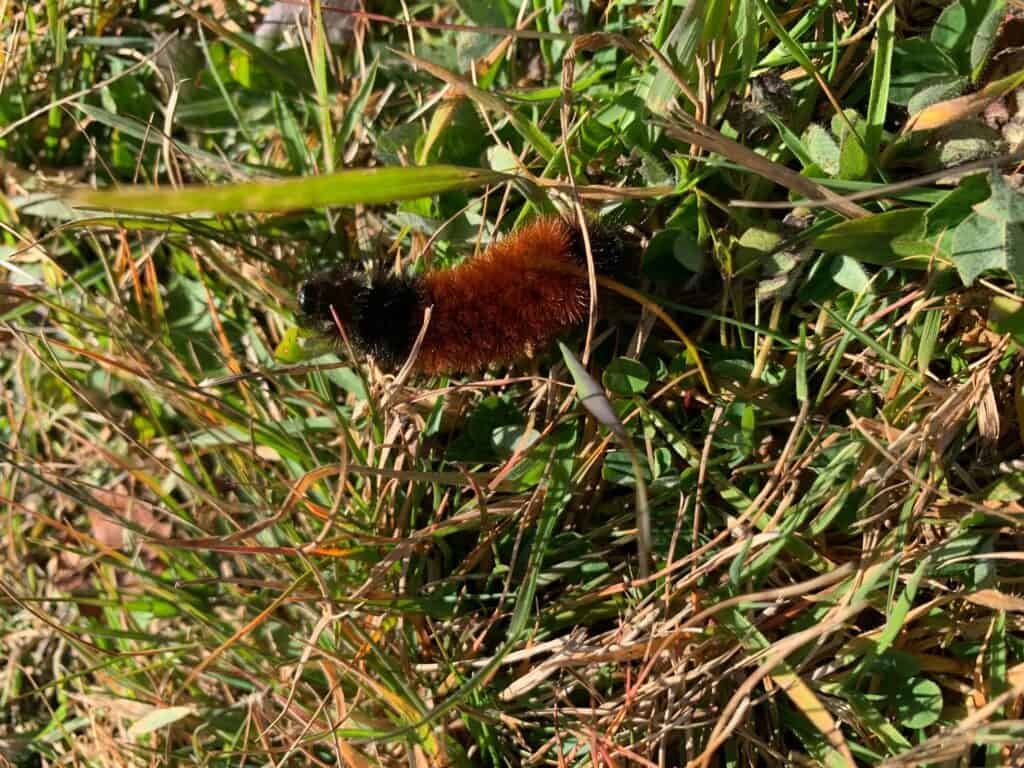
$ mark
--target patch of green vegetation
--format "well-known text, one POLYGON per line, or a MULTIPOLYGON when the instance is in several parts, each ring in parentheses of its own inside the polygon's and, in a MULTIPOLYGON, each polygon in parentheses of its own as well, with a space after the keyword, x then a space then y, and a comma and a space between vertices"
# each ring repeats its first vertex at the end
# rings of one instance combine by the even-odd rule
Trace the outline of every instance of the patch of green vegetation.
POLYGON ((1006 765, 1019 763, 1024 665, 1021 535, 1024 419, 1021 146, 1024 130, 1020 10, 1002 0, 927 3, 736 0, 515 4, 502 0, 433 5, 318 3, 296 24, 288 3, 0 2, 0 544, 0 759, 17 765, 139 763, 394 765, 1006 765), (576 203, 623 233, 636 267, 601 294, 599 321, 513 365, 463 377, 396 377, 341 344, 326 344, 298 326, 295 286, 315 267, 344 262, 410 274, 459 262, 536 214, 574 212, 576 203))

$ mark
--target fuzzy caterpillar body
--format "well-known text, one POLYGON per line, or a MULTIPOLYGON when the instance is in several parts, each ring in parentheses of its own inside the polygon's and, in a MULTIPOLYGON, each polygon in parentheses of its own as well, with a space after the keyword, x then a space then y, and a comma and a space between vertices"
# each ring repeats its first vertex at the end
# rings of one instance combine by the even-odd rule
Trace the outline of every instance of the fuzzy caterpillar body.
MULTIPOLYGON (((476 371, 493 363, 509 363, 587 318, 590 300, 584 240, 579 228, 556 216, 536 219, 492 245, 484 253, 452 268, 432 271, 416 278, 386 277, 366 284, 343 268, 331 268, 308 279, 299 290, 299 307, 307 322, 327 334, 336 333, 335 313, 353 342, 388 368, 400 365, 409 354, 420 331, 427 306, 432 316, 413 368, 427 374, 476 371)), ((618 238, 597 226, 588 228, 595 267, 599 274, 613 274, 621 264, 624 255, 618 238)))

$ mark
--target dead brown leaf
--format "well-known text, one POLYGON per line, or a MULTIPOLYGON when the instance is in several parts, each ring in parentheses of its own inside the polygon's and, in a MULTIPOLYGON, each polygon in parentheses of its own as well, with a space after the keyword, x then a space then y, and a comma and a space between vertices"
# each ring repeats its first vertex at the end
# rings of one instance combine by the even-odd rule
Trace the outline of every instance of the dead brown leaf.
POLYGON ((1003 610, 1011 612, 1024 612, 1024 598, 1006 594, 995 589, 984 589, 964 596, 970 603, 998 610, 1003 610))

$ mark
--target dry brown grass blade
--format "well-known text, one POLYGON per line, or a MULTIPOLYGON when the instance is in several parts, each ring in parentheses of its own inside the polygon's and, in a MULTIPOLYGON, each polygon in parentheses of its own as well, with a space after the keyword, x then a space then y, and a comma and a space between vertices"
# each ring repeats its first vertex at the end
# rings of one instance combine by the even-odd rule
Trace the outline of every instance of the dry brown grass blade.
POLYGON ((228 649, 264 622, 305 582, 310 574, 306 573, 296 579, 262 611, 201 661, 196 667, 192 669, 172 697, 172 701, 180 697, 197 677, 228 649))
POLYGON ((976 592, 964 595, 965 600, 975 604, 997 610, 1012 612, 1024 612, 1024 598, 1006 594, 996 589, 984 589, 976 592))
MULTIPOLYGON (((642 636, 637 639, 622 643, 561 644, 547 660, 535 666, 525 675, 518 679, 501 694, 502 700, 510 701, 529 692, 559 669, 598 664, 619 663, 641 659, 653 660, 665 652, 677 653, 681 647, 687 644, 686 635, 692 635, 696 640, 709 620, 722 611, 743 603, 770 602, 806 595, 817 590, 830 587, 846 579, 854 570, 853 563, 848 563, 833 571, 792 586, 735 596, 715 604, 675 626, 658 625, 654 630, 664 634, 642 636)), ((738 542, 733 548, 740 551, 744 545, 738 542)), ((675 618, 665 624, 675 624, 675 618)), ((773 538, 765 535, 765 541, 773 538)))
POLYGON ((685 113, 677 111, 666 124, 668 134, 684 142, 697 145, 708 151, 713 152, 748 169, 753 173, 820 203, 824 207, 849 218, 862 218, 870 215, 869 211, 839 196, 808 178, 751 150, 710 127, 696 123, 685 113))
MULTIPOLYGON (((899 192, 939 182, 948 183, 956 179, 982 171, 1017 163, 1024 159, 1024 147, 996 157, 972 161, 931 173, 925 174, 901 181, 878 185, 871 189, 843 196, 840 199, 852 202, 890 197, 899 192)), ((828 202, 803 199, 792 201, 761 201, 729 200, 729 206, 734 207, 774 210, 789 210, 797 207, 811 209, 825 207, 828 202)))
POLYGON ((152 53, 129 67, 105 80, 52 102, 14 121, 0 129, 0 139, 2 139, 23 125, 29 123, 40 116, 65 105, 73 103, 90 94, 100 91, 119 80, 123 79, 152 64, 163 51, 175 38, 169 35, 152 53))
MULTIPOLYGON (((998 713, 1000 709, 1024 694, 1024 675, 1019 674, 1012 678, 1012 687, 992 699, 985 705, 961 720, 954 726, 944 729, 902 754, 883 761, 878 768, 911 768, 945 759, 955 759, 962 755, 977 742, 978 731, 990 718, 998 713)), ((1017 726, 1022 725, 1021 721, 1016 721, 1017 726)))
POLYGON ((709 738, 709 742, 702 755, 690 764, 695 767, 706 768, 716 752, 738 725, 739 718, 749 705, 749 699, 754 689, 762 680, 769 679, 778 685, 839 753, 851 768, 856 764, 840 728, 817 696, 798 675, 785 664, 786 657, 805 645, 845 626, 846 621, 862 611, 864 607, 862 603, 846 607, 838 611, 827 621, 778 641, 759 655, 767 658, 756 671, 747 678, 734 694, 725 708, 709 738), (779 666, 783 666, 782 670, 776 671, 779 666))

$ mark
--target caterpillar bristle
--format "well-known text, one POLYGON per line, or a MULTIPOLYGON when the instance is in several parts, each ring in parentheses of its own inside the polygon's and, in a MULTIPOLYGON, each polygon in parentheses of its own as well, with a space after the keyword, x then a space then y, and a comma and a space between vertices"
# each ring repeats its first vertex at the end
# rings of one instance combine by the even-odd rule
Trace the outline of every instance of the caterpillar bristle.
MULTIPOLYGON (((589 307, 586 241, 579 227, 559 217, 539 218, 492 244, 484 253, 450 269, 432 271, 413 279, 382 275, 366 283, 350 270, 332 267, 307 279, 299 289, 299 306, 306 323, 326 334, 337 334, 335 313, 354 344, 375 358, 384 367, 395 368, 407 358, 420 331, 426 307, 432 307, 430 323, 415 362, 415 370, 429 374, 476 371, 491 364, 512 362, 586 318, 589 307)), ((597 274, 610 275, 622 268, 624 248, 615 231, 596 222, 587 224, 590 249, 597 274)))

